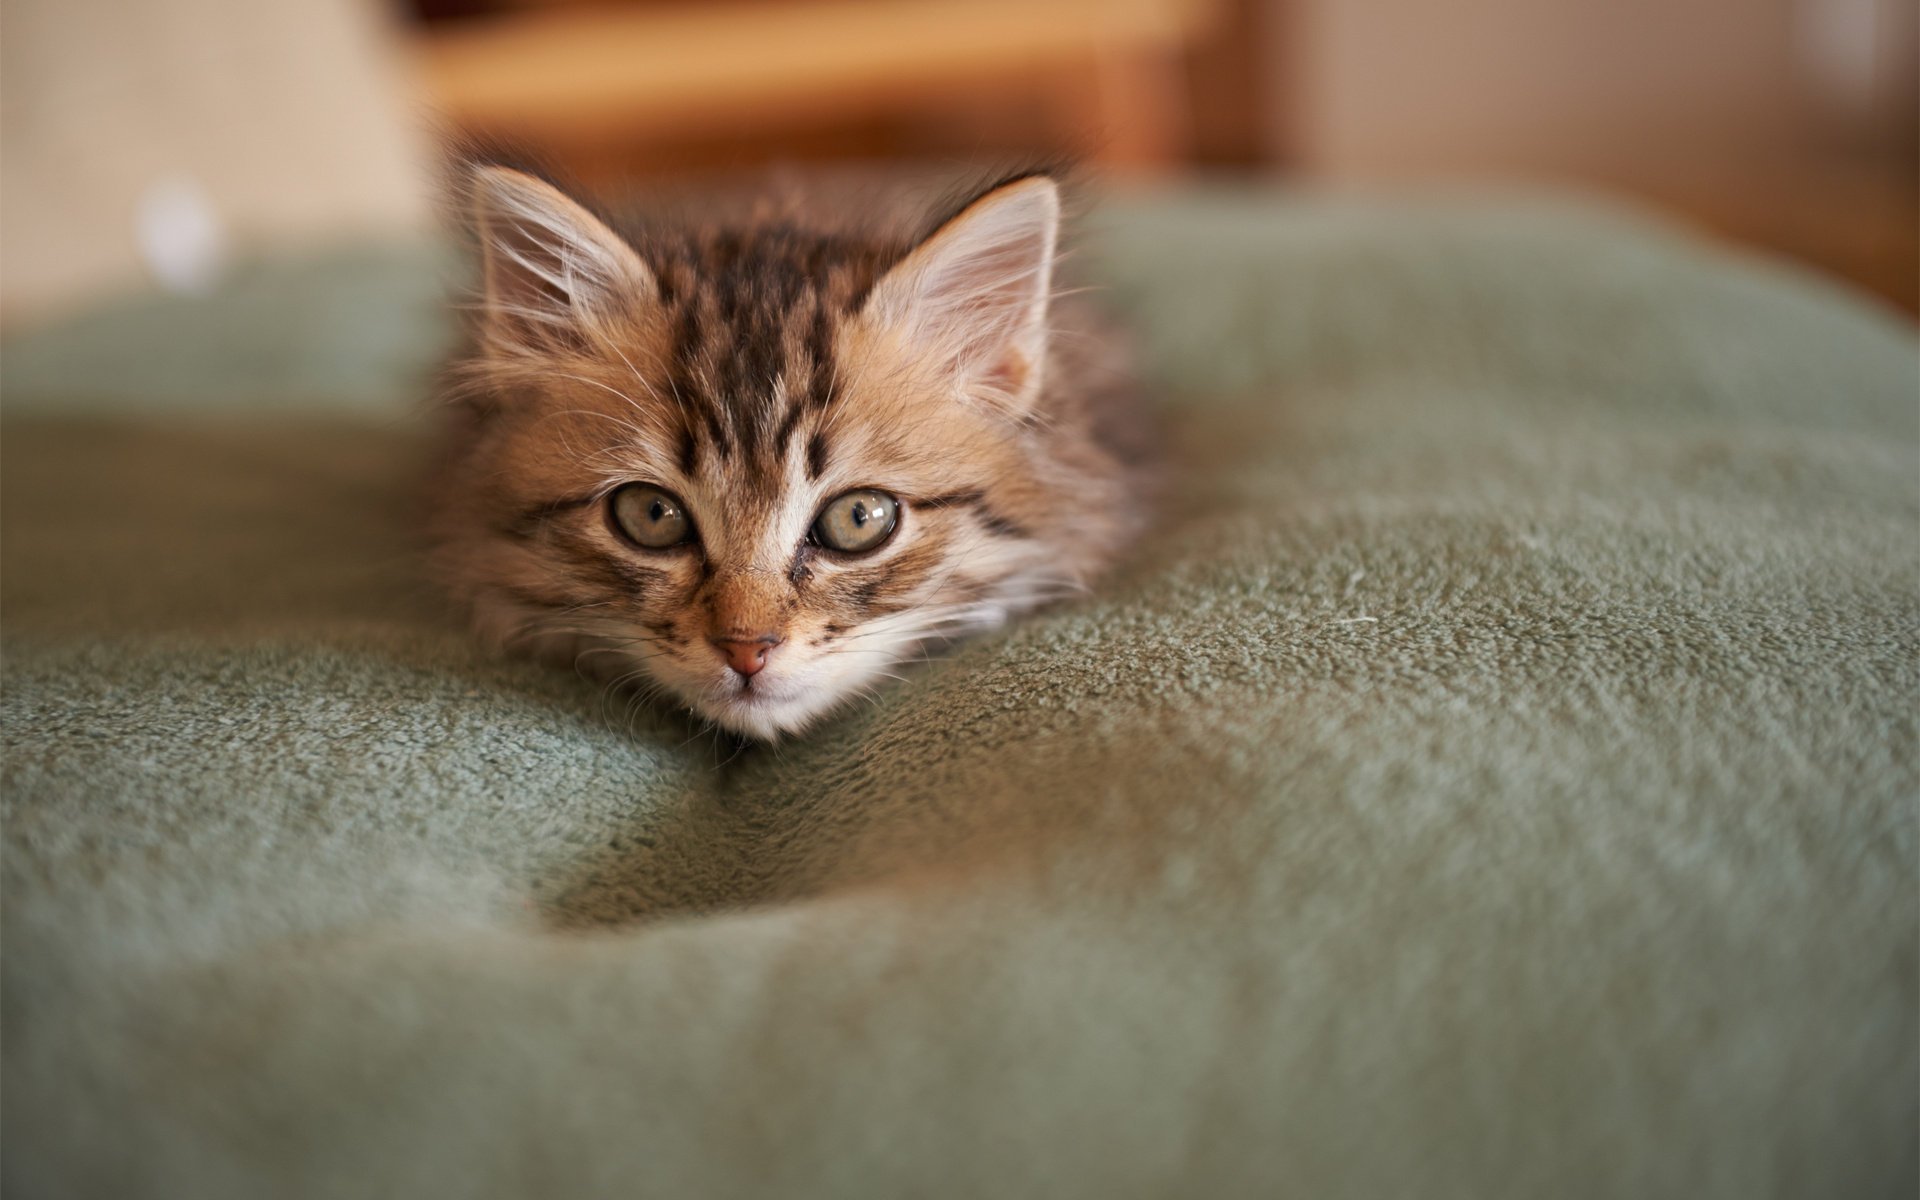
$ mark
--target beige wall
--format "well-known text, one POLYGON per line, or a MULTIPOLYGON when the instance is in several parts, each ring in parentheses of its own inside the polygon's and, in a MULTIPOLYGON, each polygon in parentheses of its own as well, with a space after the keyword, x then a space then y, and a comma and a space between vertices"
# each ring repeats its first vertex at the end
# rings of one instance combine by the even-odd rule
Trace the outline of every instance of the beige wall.
POLYGON ((1288 87, 1293 150, 1307 170, 1339 178, 1474 174, 1604 175, 1613 169, 1671 166, 1702 155, 1736 161, 1774 159, 1842 141, 1886 141, 1911 122, 1914 0, 1296 0, 1285 59, 1294 77, 1288 87))
POLYGON ((203 198, 225 241, 243 254, 249 247, 421 224, 427 215, 418 136, 409 126, 411 107, 392 64, 384 13, 372 0, 166 0, 6 0, 0 12, 0 314, 11 324, 51 315, 102 290, 138 285, 152 276, 135 231, 142 205, 158 185, 203 198))

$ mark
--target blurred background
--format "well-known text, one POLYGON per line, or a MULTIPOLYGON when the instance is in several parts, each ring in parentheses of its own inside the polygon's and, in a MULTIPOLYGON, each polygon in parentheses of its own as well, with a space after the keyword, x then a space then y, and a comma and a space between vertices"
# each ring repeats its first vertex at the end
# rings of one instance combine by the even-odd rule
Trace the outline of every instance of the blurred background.
POLYGON ((187 294, 212 288, 232 262, 285 249, 407 233, 431 224, 434 142, 442 131, 477 133, 528 145, 589 185, 772 162, 959 161, 1075 151, 1118 181, 1230 176, 1308 186, 1552 185, 1627 197, 1718 236, 1792 258, 1913 313, 1920 304, 1916 211, 1920 129, 1920 0, 623 0, 9 0, 0 12, 0 329, 32 327, 109 294, 156 286, 187 294))

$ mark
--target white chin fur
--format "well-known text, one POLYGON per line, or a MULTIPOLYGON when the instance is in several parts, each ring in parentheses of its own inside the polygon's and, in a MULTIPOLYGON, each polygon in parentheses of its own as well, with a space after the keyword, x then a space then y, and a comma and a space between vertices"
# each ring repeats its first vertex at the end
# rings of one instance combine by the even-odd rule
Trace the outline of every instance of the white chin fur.
POLYGON ((750 686, 742 687, 737 677, 726 671, 691 671, 681 664, 664 664, 668 669, 656 675, 675 699, 693 714, 735 734, 764 741, 796 735, 857 694, 863 680, 835 678, 830 670, 834 656, 828 655, 789 675, 779 675, 775 667, 755 677, 750 686))
POLYGON ((647 681, 662 688, 673 701, 695 715, 739 736, 770 742, 801 733, 836 710, 871 696, 898 678, 901 662, 918 658, 923 647, 998 626, 1011 614, 1044 598, 1037 589, 1021 588, 993 600, 874 620, 860 627, 855 638, 784 669, 776 661, 747 688, 716 662, 691 663, 656 651, 637 658, 624 649, 634 640, 625 631, 542 633, 537 622, 504 605, 487 610, 499 640, 534 650, 550 660, 586 668, 604 680, 647 681))
POLYGON ((895 634, 879 621, 865 626, 856 649, 830 650, 786 672, 776 663, 744 689, 730 672, 690 677, 679 675, 666 683, 682 704, 697 715, 737 734, 766 741, 799 734, 827 715, 853 702, 873 695, 877 686, 897 679, 899 662, 915 654, 927 638, 903 628, 895 634))
POLYGON ((733 733, 768 742, 799 733, 839 704, 843 698, 823 695, 773 700, 750 699, 752 693, 747 692, 721 699, 708 697, 689 703, 689 707, 698 715, 733 733))

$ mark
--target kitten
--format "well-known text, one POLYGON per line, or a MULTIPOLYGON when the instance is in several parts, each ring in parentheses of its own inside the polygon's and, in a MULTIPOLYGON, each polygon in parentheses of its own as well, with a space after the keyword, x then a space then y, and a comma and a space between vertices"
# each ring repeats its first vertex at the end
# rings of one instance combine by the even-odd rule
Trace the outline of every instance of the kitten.
POLYGON ((483 289, 472 350, 455 366, 458 424, 436 492, 439 567, 485 637, 651 688, 725 729, 761 740, 794 733, 893 676, 890 667, 932 643, 985 628, 1086 585, 1115 557, 1139 522, 1138 485, 1112 433, 1130 389, 1108 346, 1051 297, 1060 209, 1057 182, 1043 173, 1013 177, 984 190, 917 239, 893 237, 878 217, 866 231, 794 208, 733 223, 640 226, 625 237, 549 184, 504 167, 474 168, 467 194, 480 245, 483 289))

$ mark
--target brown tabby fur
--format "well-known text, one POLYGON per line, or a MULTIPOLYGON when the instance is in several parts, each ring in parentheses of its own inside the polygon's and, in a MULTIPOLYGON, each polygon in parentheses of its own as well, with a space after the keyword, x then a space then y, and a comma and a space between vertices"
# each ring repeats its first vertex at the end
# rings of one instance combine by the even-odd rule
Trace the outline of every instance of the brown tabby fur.
POLYGON ((503 168, 478 167, 468 189, 487 279, 473 350, 457 366, 456 432, 436 492, 439 567, 485 636, 661 693, 730 731, 767 740, 798 730, 893 675, 890 667, 935 642, 979 629, 1088 585, 1128 541, 1140 509, 1129 470, 1107 436, 1129 391, 1107 344, 1049 295, 1058 205, 1055 182, 1041 174, 1016 177, 990 188, 918 239, 855 229, 796 203, 734 222, 641 226, 624 237, 546 184, 503 168), (899 499, 899 526, 878 550, 855 556, 816 545, 808 534, 822 505, 852 488, 879 488, 899 499), (698 533, 688 546, 646 550, 620 537, 608 514, 607 496, 627 482, 653 483, 680 498, 698 533), (716 640, 779 638, 758 675, 737 674, 716 640))

